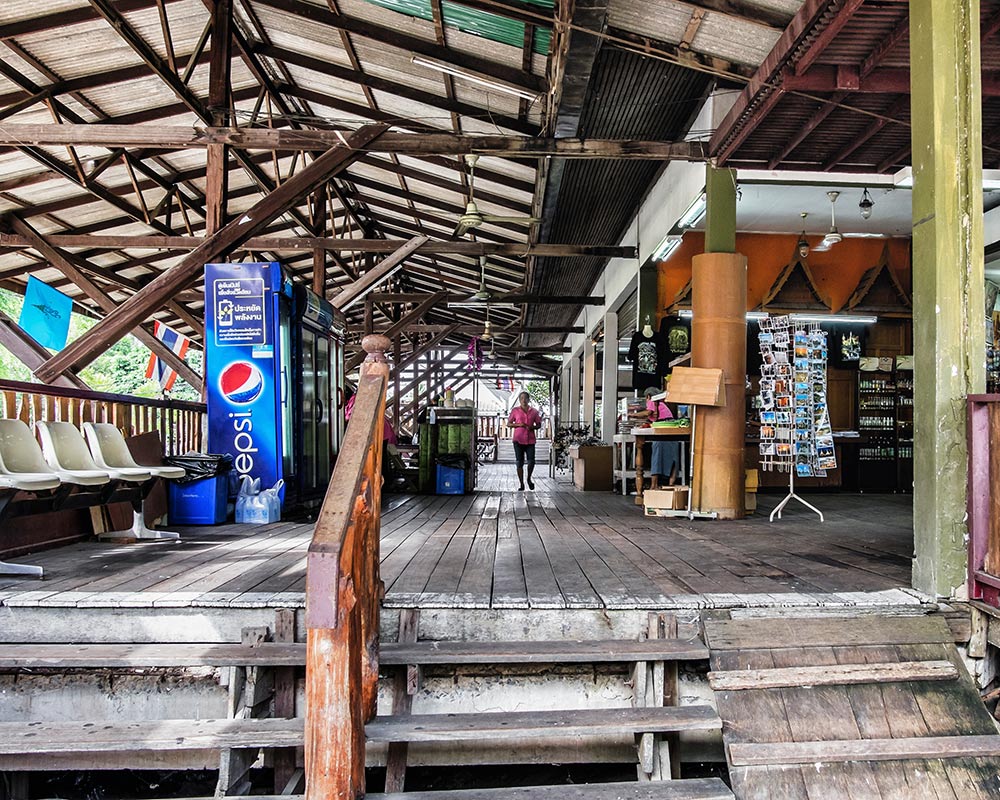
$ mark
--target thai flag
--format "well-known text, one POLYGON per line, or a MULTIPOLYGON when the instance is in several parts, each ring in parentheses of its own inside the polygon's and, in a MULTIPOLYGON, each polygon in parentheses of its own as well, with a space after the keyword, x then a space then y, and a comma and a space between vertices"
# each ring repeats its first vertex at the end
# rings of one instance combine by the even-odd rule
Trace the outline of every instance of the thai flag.
MULTIPOLYGON (((170 392, 177 378, 177 373, 162 362, 155 354, 151 352, 145 378, 157 380, 163 392, 170 392)), ((160 340, 181 359, 185 357, 189 344, 189 338, 175 332, 159 321, 155 321, 154 328, 154 336, 160 340)))

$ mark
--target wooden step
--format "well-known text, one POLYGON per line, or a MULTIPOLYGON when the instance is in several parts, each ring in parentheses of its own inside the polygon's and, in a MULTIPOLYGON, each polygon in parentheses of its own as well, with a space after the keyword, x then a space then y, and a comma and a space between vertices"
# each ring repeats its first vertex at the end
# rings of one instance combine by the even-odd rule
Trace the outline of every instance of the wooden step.
POLYGON ((427 714, 407 716, 379 716, 365 727, 369 742, 429 742, 562 736, 606 735, 628 733, 647 733, 720 729, 721 721, 713 709, 704 705, 691 706, 599 709, 458 714, 427 714))
MULTIPOLYGON (((719 778, 702 778, 656 782, 625 782, 458 790, 442 790, 384 794, 370 793, 365 795, 366 800, 733 800, 733 794, 719 778)), ((226 800, 303 800, 303 795, 230 796, 226 800)), ((181 798, 177 800, 211 800, 208 798, 181 798)))
MULTIPOLYGON (((135 722, 84 721, 36 722, 0 722, 0 769, 4 768, 2 756, 20 754, 151 751, 302 746, 304 737, 303 718, 287 719, 266 718, 231 720, 159 720, 135 722)), ((722 722, 709 706, 681 707, 465 714, 419 715, 400 717, 378 717, 365 728, 369 741, 395 742, 406 741, 444 741, 522 738, 557 735, 566 736, 718 729, 722 722)))
POLYGON ((0 769, 5 768, 2 756, 22 754, 34 755, 64 753, 192 750, 221 748, 293 747, 303 745, 305 720, 264 718, 233 720, 152 720, 132 722, 90 721, 29 722, 25 723, 0 722, 0 769))
POLYGON ((733 800, 734 795, 719 778, 707 778, 703 779, 677 780, 654 782, 625 782, 461 790, 441 791, 424 791, 384 794, 366 794, 366 800, 733 800))
POLYGON ((591 663, 604 662, 669 661, 707 660, 709 651, 701 642, 675 639, 650 639, 645 640, 520 641, 512 642, 420 641, 413 643, 385 643, 381 644, 380 663, 384 665, 473 664, 591 663))
POLYGON ((297 666, 305 664, 305 643, 263 643, 253 646, 234 643, 212 644, 159 644, 4 644, 0 649, 0 669, 23 668, 41 669, 78 668, 115 668, 229 666, 297 666))

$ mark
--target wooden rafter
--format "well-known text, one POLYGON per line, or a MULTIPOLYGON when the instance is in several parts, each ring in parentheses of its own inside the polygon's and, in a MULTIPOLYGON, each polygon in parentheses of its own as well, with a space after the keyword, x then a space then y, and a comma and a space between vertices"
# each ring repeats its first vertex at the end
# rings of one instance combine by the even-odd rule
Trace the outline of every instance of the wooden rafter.
POLYGON ((39 380, 47 381, 73 367, 87 363, 187 285, 203 266, 235 248, 258 232, 318 185, 344 169, 357 155, 357 148, 384 133, 384 126, 366 126, 348 138, 346 146, 333 148, 261 200, 251 209, 224 227, 173 267, 160 275, 90 330, 54 357, 35 374, 39 380))

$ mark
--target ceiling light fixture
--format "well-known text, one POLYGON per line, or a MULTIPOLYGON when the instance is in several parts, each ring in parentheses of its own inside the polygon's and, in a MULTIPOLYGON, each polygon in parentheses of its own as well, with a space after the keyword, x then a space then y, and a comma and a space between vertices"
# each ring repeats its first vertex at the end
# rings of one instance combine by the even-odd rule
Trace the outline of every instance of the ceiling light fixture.
POLYGON ((861 217, 866 220, 871 217, 874 204, 873 200, 867 188, 865 188, 859 206, 861 217))
POLYGON ((653 261, 665 261, 670 255, 681 243, 683 238, 682 235, 672 234, 668 234, 660 243, 654 251, 651 257, 653 261))
POLYGON ((796 246, 796 251, 800 259, 806 259, 810 252, 810 246, 806 237, 806 233, 804 229, 805 221, 809 212, 800 212, 800 217, 802 221, 803 228, 796 246))
POLYGON ((706 193, 702 192, 699 196, 687 209, 677 222, 678 228, 690 228, 697 224, 706 213, 707 203, 706 193))
POLYGON ((446 62, 442 62, 414 54, 411 58, 411 64, 428 68, 495 91, 531 101, 535 100, 539 95, 524 89, 502 83, 454 66, 446 62))

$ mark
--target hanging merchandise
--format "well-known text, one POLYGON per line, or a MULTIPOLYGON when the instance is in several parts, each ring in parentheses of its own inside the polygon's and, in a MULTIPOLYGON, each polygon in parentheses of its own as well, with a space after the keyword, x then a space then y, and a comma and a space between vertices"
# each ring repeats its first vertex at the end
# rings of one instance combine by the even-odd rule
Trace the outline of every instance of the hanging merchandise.
POLYGON ((480 338, 471 338, 467 347, 468 359, 468 367, 471 372, 478 372, 482 370, 483 362, 483 355, 480 338))
POLYGON ((660 325, 660 334, 664 337, 669 354, 668 359, 668 364, 678 358, 690 352, 691 326, 690 320, 678 315, 670 315, 663 318, 660 325))
POLYGON ((669 350, 664 336, 652 328, 647 319, 647 324, 633 335, 630 344, 628 359, 632 366, 632 388, 640 392, 649 387, 663 388, 663 381, 669 361, 669 350))
POLYGON ((779 517, 788 500, 797 500, 823 517, 822 513, 794 493, 794 478, 821 477, 838 466, 827 404, 827 334, 816 323, 792 325, 789 316, 762 319, 759 340, 762 359, 759 402, 760 412, 760 461, 762 470, 789 472, 789 493, 773 512, 770 518, 779 517))

